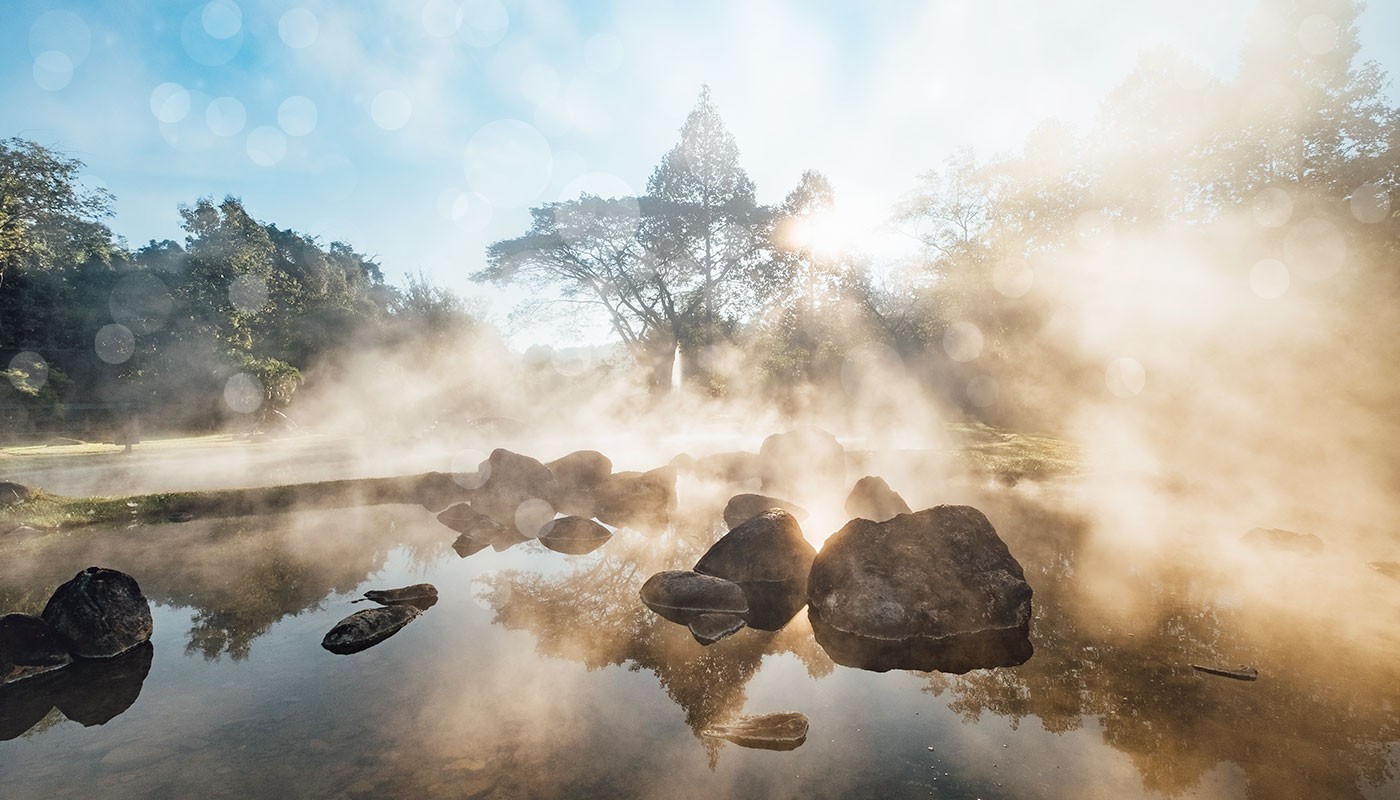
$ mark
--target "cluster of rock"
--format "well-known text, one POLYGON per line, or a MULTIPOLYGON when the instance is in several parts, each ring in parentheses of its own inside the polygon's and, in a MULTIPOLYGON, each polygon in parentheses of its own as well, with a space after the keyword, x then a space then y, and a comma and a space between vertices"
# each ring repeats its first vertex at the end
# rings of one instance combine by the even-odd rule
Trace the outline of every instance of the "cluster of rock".
POLYGON ((750 494, 733 497, 726 508, 726 521, 733 527, 702 556, 691 571, 667 571, 652 576, 641 588, 642 602, 666 619, 688 626, 694 639, 706 646, 748 626, 771 631, 782 627, 806 604, 817 640, 838 664, 872 670, 909 669, 962 673, 971 669, 1019 665, 1031 656, 1029 630, 1032 591, 1020 566, 983 514, 972 507, 943 505, 913 514, 903 499, 880 478, 868 476, 855 483, 845 507, 855 518, 828 540, 819 554, 804 538, 796 515, 803 509, 779 498, 750 494))
POLYGON ((392 636, 438 602, 438 591, 433 585, 424 583, 398 589, 366 591, 363 599, 378 603, 379 607, 359 611, 339 621, 323 638, 321 647, 335 654, 344 655, 360 652, 380 643, 392 636))
POLYGON ((0 741, 17 737, 57 706, 65 716, 86 726, 104 724, 135 702, 151 663, 152 648, 149 642, 153 628, 150 606, 134 579, 119 571, 91 566, 56 589, 39 616, 11 612, 0 617, 0 741))

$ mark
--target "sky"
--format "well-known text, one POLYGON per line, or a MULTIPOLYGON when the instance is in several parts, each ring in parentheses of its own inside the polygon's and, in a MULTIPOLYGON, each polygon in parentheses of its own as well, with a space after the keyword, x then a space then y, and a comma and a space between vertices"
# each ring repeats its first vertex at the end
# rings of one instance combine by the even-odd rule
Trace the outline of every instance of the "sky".
MULTIPOLYGON (((1015 150, 1037 123, 1053 116, 1074 127, 1090 122, 1102 97, 1130 72, 1140 52, 1162 44, 1177 48, 1221 79, 1233 75, 1254 0, 1185 0, 1168 4, 1019 0, 848 3, 820 0, 565 3, 554 0, 236 0, 100 3, 4 0, 0 7, 0 132, 59 148, 87 163, 86 180, 116 194, 112 229, 134 247, 153 239, 183 239, 177 205, 234 195, 260 220, 352 246, 377 258, 393 283, 419 269, 437 282, 474 298, 522 345, 559 338, 562 333, 510 325, 505 318, 522 294, 470 283, 490 242, 524 233, 532 206, 589 191, 605 195, 643 192, 648 175, 670 147, 704 83, 733 133, 762 202, 779 202, 808 168, 830 177, 842 211, 875 255, 896 256, 911 240, 883 224, 893 203, 913 187, 917 176, 966 146, 982 157, 1015 150)), ((1362 58, 1378 61, 1393 76, 1400 68, 1400 2, 1374 2, 1361 15, 1362 58)), ((582 342, 606 335, 601 327, 561 336, 582 342)))

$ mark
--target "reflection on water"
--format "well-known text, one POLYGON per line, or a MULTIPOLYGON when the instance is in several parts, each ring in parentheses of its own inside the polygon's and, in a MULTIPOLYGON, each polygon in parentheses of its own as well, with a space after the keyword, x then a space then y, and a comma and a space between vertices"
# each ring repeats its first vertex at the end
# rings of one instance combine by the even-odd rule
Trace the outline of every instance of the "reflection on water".
POLYGON ((153 643, 116 661, 79 665, 6 688, 0 695, 0 766, 7 797, 64 796, 93 791, 120 797, 246 796, 641 797, 1131 797, 1396 797, 1400 728, 1400 642, 1394 632, 1400 586, 1331 545, 1323 555, 1146 557, 1119 544, 1090 546, 1087 521, 1054 503, 1001 492, 957 499, 984 509, 1023 566, 1036 596, 1029 657, 1005 641, 1008 668, 876 673, 837 665, 859 663, 789 599, 767 620, 706 648, 640 603, 637 589, 655 571, 689 568, 723 530, 713 519, 690 520, 653 539, 621 529, 598 550, 581 556, 551 552, 533 540, 458 557, 454 533, 420 508, 381 507, 0 540, 0 609, 35 613, 54 587, 84 567, 98 563, 133 574, 156 607, 153 643), (364 591, 432 582, 440 591, 438 605, 378 647, 342 658, 320 650, 322 637, 364 591), (798 712, 810 720, 810 736, 788 752, 745 749, 703 732, 746 715, 798 712), (1251 684, 1197 673, 1189 664, 1253 665, 1261 677, 1251 684))

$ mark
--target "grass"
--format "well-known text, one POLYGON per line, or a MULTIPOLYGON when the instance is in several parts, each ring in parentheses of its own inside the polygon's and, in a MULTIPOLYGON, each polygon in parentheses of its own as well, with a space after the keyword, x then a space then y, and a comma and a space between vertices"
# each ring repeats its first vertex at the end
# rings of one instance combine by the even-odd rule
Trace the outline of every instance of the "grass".
POLYGON ((1049 434, 1015 432, 978 423, 949 424, 950 431, 964 442, 956 451, 957 458, 969 469, 994 476, 1006 483, 1014 483, 1022 479, 1039 480, 1077 474, 1080 468, 1077 447, 1049 434))

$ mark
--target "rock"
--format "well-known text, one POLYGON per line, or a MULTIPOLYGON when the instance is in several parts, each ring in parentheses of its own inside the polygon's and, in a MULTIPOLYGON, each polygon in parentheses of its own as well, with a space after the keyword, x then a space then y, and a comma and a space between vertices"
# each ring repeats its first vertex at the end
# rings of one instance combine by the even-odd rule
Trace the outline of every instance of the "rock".
POLYGON ((1315 553, 1323 551, 1324 543, 1318 536, 1279 529, 1254 528, 1241 537, 1242 542, 1252 547, 1263 548, 1302 553, 1315 553))
POLYGON ((0 684, 11 683, 67 666, 72 660, 63 641, 41 618, 25 614, 11 613, 0 617, 0 684))
POLYGON ((624 472, 612 474, 597 495, 597 520, 615 527, 627 527, 646 533, 661 533, 669 524, 669 514, 676 506, 676 472, 675 467, 667 466, 645 472, 624 472))
POLYGON ((762 444, 759 455, 761 487, 764 492, 802 499, 835 495, 845 488, 845 449, 830 433, 812 426, 805 426, 786 433, 770 435, 762 444))
POLYGON ((553 505, 557 501, 558 487, 555 479, 549 468, 533 458, 497 448, 479 468, 479 474, 484 476, 484 482, 472 493, 471 508, 508 525, 514 525, 516 511, 523 502, 532 499, 541 499, 553 505))
POLYGON ((139 697, 153 661, 153 644, 146 642, 114 658, 97 660, 76 659, 71 667, 63 673, 66 681, 55 702, 60 711, 68 718, 85 726, 103 725, 129 709, 139 697))
POLYGON ((850 518, 861 518, 877 522, 884 522, 900 514, 912 513, 910 507, 898 493, 892 490, 884 479, 876 476, 866 476, 858 480, 845 502, 844 509, 850 518))
POLYGON ((711 726, 702 731, 702 735, 715 738, 721 738, 744 747, 760 749, 784 751, 796 749, 806 741, 809 725, 805 715, 793 712, 755 716, 743 716, 731 723, 711 726))
POLYGON ((756 515, 768 509, 782 509, 787 511, 799 520, 805 519, 808 513, 805 509, 788 501, 759 494, 746 493, 733 496, 727 503, 723 513, 725 524, 730 528, 734 528, 756 515))
POLYGON ((580 555, 588 553, 599 548, 611 538, 612 534, 607 528, 590 519, 578 516, 567 516, 553 520, 545 525, 539 540, 548 549, 565 554, 580 555))
POLYGON ((718 614, 745 615, 748 610, 744 592, 738 584, 719 578, 688 571, 664 571, 651 576, 640 589, 642 601, 652 610, 666 619, 686 625, 703 614, 718 614))
POLYGON ((459 484, 450 473, 430 472, 423 475, 414 486, 413 493, 418 503, 430 512, 440 512, 468 495, 468 491, 459 484))
POLYGON ((351 654, 365 650, 389 638, 422 613, 418 608, 410 605, 392 605, 360 611, 341 620, 323 638, 322 647, 335 654, 351 654))
POLYGON ((30 488, 18 483, 7 481, 0 481, 0 505, 17 505, 25 502, 32 496, 32 491, 30 488))
POLYGON ((43 619, 65 643, 72 654, 86 658, 107 658, 115 656, 149 640, 153 629, 150 606, 134 579, 119 571, 97 567, 89 567, 58 588, 50 598, 41 615, 43 619))
POLYGON ((691 621, 688 627, 694 639, 703 646, 707 646, 736 633, 746 627, 746 623, 743 617, 730 614, 709 613, 700 615, 691 621))
POLYGON ((174 511, 167 515, 167 520, 173 523, 183 523, 192 521, 195 517, 193 513, 186 511, 174 511))
POLYGON ((813 563, 808 586, 809 614, 817 640, 838 664, 874 670, 903 669, 953 671, 1021 664, 1032 654, 1028 636, 1032 593, 1021 567, 981 511, 967 506, 944 505, 878 523, 860 518, 851 521, 827 541, 813 563))
POLYGON ((575 451, 545 465, 553 475, 558 488, 556 509, 563 514, 590 517, 596 513, 596 494, 612 474, 612 461, 597 451, 575 451))
POLYGON ((383 590, 371 590, 364 593, 364 598, 373 602, 383 605, 409 605, 424 611, 436 604, 438 600, 438 591, 432 584, 423 583, 397 589, 383 590))
POLYGON ((720 538, 697 562, 694 569, 699 573, 723 578, 737 583, 758 582, 785 582, 806 579, 817 552, 806 540, 794 516, 784 509, 768 509, 749 519, 720 538))
POLYGON ((464 558, 474 554, 498 541, 511 538, 511 531, 499 522, 476 511, 468 503, 460 503, 445 510, 436 516, 438 521, 461 534, 453 544, 453 548, 459 556, 464 558))

